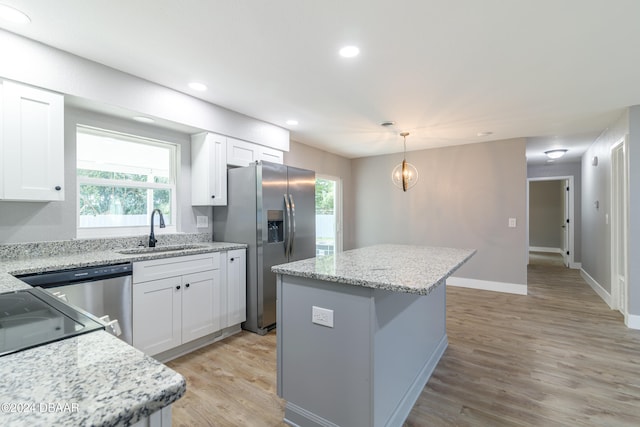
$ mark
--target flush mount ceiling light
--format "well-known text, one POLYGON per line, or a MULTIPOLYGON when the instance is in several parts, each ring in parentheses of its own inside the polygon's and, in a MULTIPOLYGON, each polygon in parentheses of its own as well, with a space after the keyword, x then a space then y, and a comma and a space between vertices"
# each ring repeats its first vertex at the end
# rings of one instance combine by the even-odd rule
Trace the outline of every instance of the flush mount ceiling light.
POLYGON ((394 184, 405 192, 416 184, 418 179, 418 172, 414 165, 411 164, 406 161, 406 138, 409 134, 409 132, 403 132, 399 134, 403 137, 404 150, 403 151, 403 161, 392 170, 392 180, 394 184))
POLYGON ((31 22, 30 18, 24 13, 14 8, 4 4, 0 4, 0 19, 9 22, 22 25, 25 25, 31 22))
POLYGON ((544 152, 547 157, 551 159, 557 159, 565 155, 565 153, 569 150, 565 149, 555 149, 551 150, 548 150, 544 152))
POLYGON ((207 86, 201 83, 197 82, 190 82, 188 86, 192 89, 198 91, 205 91, 207 90, 207 86))
POLYGON ((339 53, 342 57, 347 58, 352 58, 358 56, 360 52, 359 48, 356 46, 345 46, 339 50, 339 53))

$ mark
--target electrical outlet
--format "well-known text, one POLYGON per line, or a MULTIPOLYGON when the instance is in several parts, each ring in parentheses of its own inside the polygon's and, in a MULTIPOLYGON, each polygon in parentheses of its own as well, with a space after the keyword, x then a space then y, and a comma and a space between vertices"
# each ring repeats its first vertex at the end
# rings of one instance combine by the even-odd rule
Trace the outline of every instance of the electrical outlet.
POLYGON ((208 226, 208 217, 206 216, 202 216, 198 215, 196 218, 197 222, 196 227, 199 228, 207 228, 208 226))
POLYGON ((312 323, 313 323, 332 328, 334 324, 333 319, 333 310, 312 306, 312 323))
POLYGON ((508 226, 511 228, 516 228, 517 222, 516 223, 516 218, 509 218, 508 222, 508 226))

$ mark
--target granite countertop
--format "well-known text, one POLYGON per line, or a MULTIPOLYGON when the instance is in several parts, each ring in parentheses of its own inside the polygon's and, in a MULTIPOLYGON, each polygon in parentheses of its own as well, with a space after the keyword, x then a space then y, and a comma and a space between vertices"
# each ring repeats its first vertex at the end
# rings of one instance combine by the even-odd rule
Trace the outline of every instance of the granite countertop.
POLYGON ((156 411, 177 401, 186 392, 186 381, 181 375, 103 330, 82 335, 4 356, 0 360, 0 410, 0 426, 123 426, 132 424, 156 411))
POLYGON ((278 274, 295 276, 319 280, 393 291, 425 295, 440 284, 444 284, 446 279, 476 253, 476 249, 465 249, 388 244, 368 247, 343 252, 332 255, 314 258, 273 266, 272 271, 278 274))
MULTIPOLYGON (((111 426, 130 425, 179 399, 186 391, 186 380, 179 374, 105 331, 97 331, 0 357, 0 407, 0 425, 22 426, 45 425, 67 426, 88 425, 111 426)), ((0 252, 0 293, 31 287, 12 275, 33 273, 97 265, 139 261, 247 248, 245 244, 218 242, 188 242, 191 249, 162 252, 163 245, 158 245, 159 251, 135 254, 120 254, 122 242, 110 243, 82 240, 70 241, 7 245, 2 246, 0 252), (111 243, 117 247, 104 250, 111 243)))

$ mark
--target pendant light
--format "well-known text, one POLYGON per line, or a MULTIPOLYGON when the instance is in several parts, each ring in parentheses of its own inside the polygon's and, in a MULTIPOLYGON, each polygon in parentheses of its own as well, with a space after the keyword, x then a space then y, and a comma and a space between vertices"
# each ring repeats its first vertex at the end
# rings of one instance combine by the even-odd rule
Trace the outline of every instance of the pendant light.
POLYGON ((406 138, 409 134, 409 132, 403 132, 399 134, 403 137, 404 150, 403 151, 403 161, 392 170, 392 180, 394 184, 405 192, 416 184, 418 177, 418 172, 414 165, 411 164, 406 161, 406 138))

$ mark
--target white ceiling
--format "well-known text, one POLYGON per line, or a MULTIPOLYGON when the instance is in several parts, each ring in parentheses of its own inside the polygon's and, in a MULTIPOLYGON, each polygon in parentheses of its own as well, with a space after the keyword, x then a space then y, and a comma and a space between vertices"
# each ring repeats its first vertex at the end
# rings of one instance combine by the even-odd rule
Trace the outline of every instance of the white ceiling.
POLYGON ((400 131, 409 131, 407 150, 530 136, 527 152, 528 162, 544 162, 543 150, 554 147, 570 148, 565 161, 576 160, 597 136, 623 113, 625 107, 640 103, 640 1, 634 0, 321 0, 0 0, 27 13, 33 22, 23 27, 0 22, 0 27, 44 43, 291 130, 292 139, 352 158, 402 151, 400 131), (360 46, 361 54, 353 59, 340 58, 337 50, 348 43, 360 46), (210 88, 202 94, 186 87, 192 80, 202 81, 210 88), (388 119, 397 123, 389 129, 379 125, 388 119), (285 125, 290 117, 299 120, 298 126, 285 125), (478 137, 484 131, 494 132, 491 136, 478 137))

